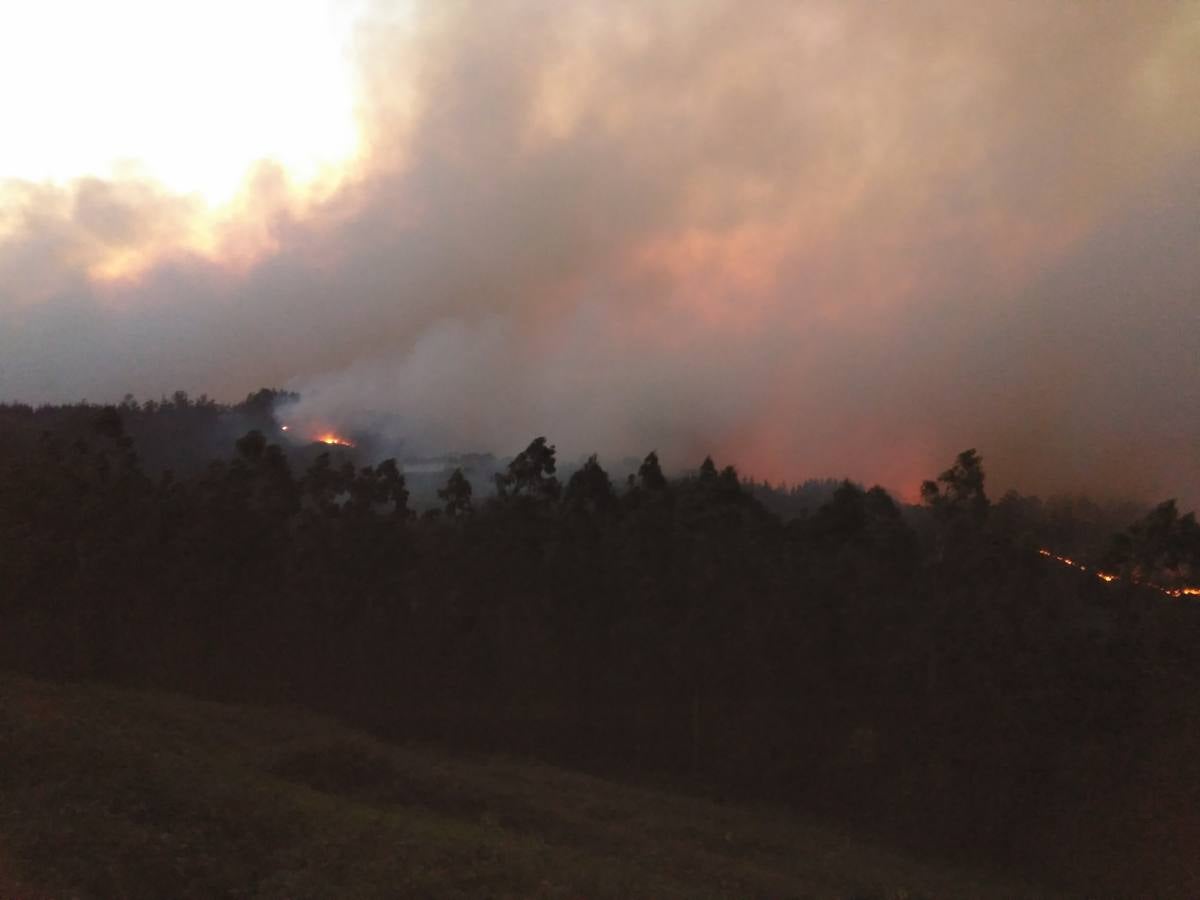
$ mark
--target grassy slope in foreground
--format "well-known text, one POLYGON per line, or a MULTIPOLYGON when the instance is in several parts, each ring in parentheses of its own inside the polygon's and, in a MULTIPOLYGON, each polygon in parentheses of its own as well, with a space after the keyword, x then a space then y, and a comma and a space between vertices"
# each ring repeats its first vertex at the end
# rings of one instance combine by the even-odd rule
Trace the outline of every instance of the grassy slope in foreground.
POLYGON ((307 713, 222 705, 167 695, 90 686, 53 684, 0 676, 0 897, 58 898, 315 897, 997 897, 1034 895, 1028 888, 983 883, 961 872, 925 865, 796 818, 637 788, 536 764, 453 757, 429 749, 387 745, 307 713))

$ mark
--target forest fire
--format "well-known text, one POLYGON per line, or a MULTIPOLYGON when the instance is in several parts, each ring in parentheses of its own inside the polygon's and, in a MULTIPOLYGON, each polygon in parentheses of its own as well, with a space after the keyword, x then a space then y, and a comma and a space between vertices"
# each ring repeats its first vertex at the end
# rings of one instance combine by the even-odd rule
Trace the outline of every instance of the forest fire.
MULTIPOLYGON (((1055 554, 1043 548, 1037 552, 1044 557, 1052 559, 1061 564, 1085 572, 1090 572, 1103 581, 1109 583, 1120 580, 1120 576, 1115 574, 1091 568, 1070 558, 1055 554)), ((1167 596, 1175 598, 1195 596, 1200 597, 1200 587, 1188 586, 1169 588, 1155 583, 1135 580, 1134 583, 1151 588, 1167 596)))
MULTIPOLYGON (((330 446, 337 446, 351 448, 355 446, 354 442, 332 431, 327 430, 316 434, 310 439, 316 443, 321 443, 330 446)), ((290 433, 292 429, 288 424, 280 424, 280 432, 290 433)), ((301 432, 308 430, 301 428, 301 432)))

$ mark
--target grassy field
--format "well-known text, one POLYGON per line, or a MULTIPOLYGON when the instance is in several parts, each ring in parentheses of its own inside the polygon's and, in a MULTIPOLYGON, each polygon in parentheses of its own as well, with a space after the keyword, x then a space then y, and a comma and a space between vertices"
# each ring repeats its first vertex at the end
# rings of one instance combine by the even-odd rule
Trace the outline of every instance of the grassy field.
POLYGON ((132 898, 617 897, 822 897, 877 898, 1039 896, 1031 889, 909 859, 841 832, 786 815, 641 789, 523 761, 449 756, 426 747, 388 745, 306 712, 213 704, 169 695, 78 685, 60 685, 0 676, 0 898, 132 898))

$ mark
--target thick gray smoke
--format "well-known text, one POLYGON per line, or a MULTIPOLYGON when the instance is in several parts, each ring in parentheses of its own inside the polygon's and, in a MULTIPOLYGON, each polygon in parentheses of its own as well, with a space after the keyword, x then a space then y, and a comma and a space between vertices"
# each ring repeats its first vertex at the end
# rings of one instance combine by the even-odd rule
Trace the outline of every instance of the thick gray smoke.
POLYGON ((348 429, 378 425, 413 452, 489 449, 509 453, 543 432, 568 456, 659 451, 674 465, 695 464, 706 452, 773 479, 842 473, 909 491, 966 446, 979 447, 1000 486, 1200 499, 1200 22, 1198 3, 832 2, 697 0, 461 3, 433 0, 372 14, 358 31, 364 157, 342 189, 315 208, 291 208, 265 169, 214 253, 180 250, 195 210, 147 184, 85 181, 64 189, 8 183, 0 223, 0 396, 36 401, 152 395, 181 388, 233 398, 262 385, 286 385, 304 394, 297 417, 348 429))

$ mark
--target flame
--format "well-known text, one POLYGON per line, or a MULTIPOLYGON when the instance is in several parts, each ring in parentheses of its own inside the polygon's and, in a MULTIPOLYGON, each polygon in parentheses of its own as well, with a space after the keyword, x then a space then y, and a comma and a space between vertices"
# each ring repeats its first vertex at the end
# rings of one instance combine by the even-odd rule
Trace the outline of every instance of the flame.
MULTIPOLYGON (((1134 580, 1135 583, 1154 589, 1166 596, 1177 598, 1188 596, 1200 597, 1200 587, 1188 586, 1169 588, 1152 582, 1134 580)), ((1087 566, 1069 558, 1055 554, 1046 549, 1042 548, 1038 551, 1041 556, 1054 560, 1063 565, 1085 572, 1089 571, 1087 566)), ((1093 570, 1093 574, 1102 581, 1109 583, 1120 580, 1119 575, 1098 570, 1093 570)))
POLYGON ((1200 596, 1200 587, 1185 586, 1185 587, 1170 589, 1163 589, 1165 593, 1173 597, 1194 596, 1200 596))
MULTIPOLYGON (((312 441, 325 444, 331 446, 354 447, 355 445, 351 440, 332 431, 323 431, 311 437, 312 441)), ((291 426, 287 424, 281 424, 279 429, 283 432, 290 432, 291 426)))

